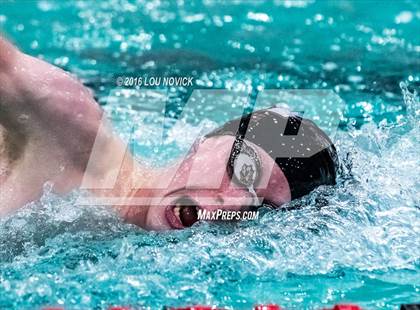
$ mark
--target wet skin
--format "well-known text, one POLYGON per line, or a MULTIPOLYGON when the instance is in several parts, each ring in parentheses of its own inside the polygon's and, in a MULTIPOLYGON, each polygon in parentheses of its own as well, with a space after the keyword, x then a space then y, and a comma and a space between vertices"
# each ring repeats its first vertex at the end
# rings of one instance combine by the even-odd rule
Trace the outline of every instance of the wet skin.
MULTIPOLYGON (((41 196, 45 182, 52 182, 54 191, 63 194, 79 187, 83 179, 93 184, 101 184, 114 169, 121 169, 114 188, 106 193, 92 189, 92 195, 134 198, 141 198, 142 204, 133 204, 128 200, 127 205, 114 207, 123 218, 146 229, 161 230, 183 228, 183 224, 173 206, 177 203, 193 205, 206 210, 242 210, 256 202, 249 191, 230 180, 226 173, 226 165, 233 140, 231 136, 209 138, 198 145, 194 151, 177 165, 161 170, 151 170, 135 161, 129 153, 122 163, 114 154, 126 147, 108 124, 103 126, 100 135, 98 131, 104 114, 88 89, 74 77, 60 69, 39 59, 26 55, 0 36, 0 217, 8 214, 41 196), (100 151, 92 166, 87 169, 94 142, 100 151), (140 185, 140 189, 133 189, 133 183, 140 185), (138 176, 134 171, 141 172, 138 176)), ((290 192, 287 181, 282 172, 265 152, 254 145, 261 158, 262 164, 261 178, 256 186, 256 194, 278 204, 290 201, 290 192)))
POLYGON ((260 173, 260 177, 254 186, 255 194, 251 193, 248 189, 231 179, 227 172, 226 167, 234 139, 232 136, 221 136, 207 139, 200 143, 196 147, 181 163, 175 167, 176 171, 174 175, 172 171, 168 170, 159 175, 156 179, 157 182, 164 182, 172 177, 167 188, 160 192, 149 207, 144 225, 146 228, 156 230, 181 228, 185 226, 179 216, 179 211, 174 209, 177 205, 181 208, 193 208, 210 211, 214 211, 219 209, 235 211, 242 211, 249 210, 250 206, 261 203, 261 198, 258 202, 254 197, 264 198, 276 205, 280 205, 290 201, 290 191, 288 183, 282 171, 265 151, 249 142, 260 155, 262 166, 260 173))

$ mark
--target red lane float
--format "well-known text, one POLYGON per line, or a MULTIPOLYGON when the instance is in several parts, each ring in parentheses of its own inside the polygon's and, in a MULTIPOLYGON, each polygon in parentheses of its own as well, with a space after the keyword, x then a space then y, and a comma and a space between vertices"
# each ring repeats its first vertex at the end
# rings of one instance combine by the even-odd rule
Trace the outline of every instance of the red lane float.
POLYGON ((269 304, 267 305, 258 305, 254 307, 254 310, 281 310, 281 307, 275 304, 269 304))
POLYGON ((326 310, 362 310, 362 308, 356 305, 352 304, 338 304, 333 307, 334 308, 328 309, 323 309, 326 310))
POLYGON ((175 308, 171 307, 166 307, 165 310, 224 310, 220 308, 216 308, 215 306, 211 306, 195 305, 197 306, 183 307, 179 307, 175 308))
MULTIPOLYGON (((180 307, 164 307, 164 310, 225 310, 227 309, 217 308, 216 306, 194 305, 196 306, 180 307)), ((321 310, 363 310, 360 306, 352 304, 338 304, 330 308, 324 308, 321 310)), ((268 304, 266 305, 258 305, 254 306, 253 310, 281 310, 281 307, 275 304, 268 304)), ((420 310, 420 304, 403 304, 400 306, 400 310, 420 310)), ((112 306, 107 309, 110 310, 134 310, 139 308, 133 308, 129 306, 112 306)), ((65 308, 60 306, 47 306, 40 309, 43 310, 65 310, 65 308)))
POLYGON ((353 305, 350 304, 346 305, 338 305, 334 306, 333 310, 362 310, 362 308, 356 305, 353 305))

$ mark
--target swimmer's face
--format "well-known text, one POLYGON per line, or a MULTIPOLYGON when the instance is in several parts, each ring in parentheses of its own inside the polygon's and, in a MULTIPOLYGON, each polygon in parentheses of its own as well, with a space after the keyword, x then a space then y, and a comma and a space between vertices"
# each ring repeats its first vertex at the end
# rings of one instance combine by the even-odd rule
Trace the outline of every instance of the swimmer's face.
POLYGON ((252 205, 256 206, 264 199, 275 205, 280 205, 291 200, 290 189, 286 178, 282 171, 268 154, 256 145, 246 141, 258 155, 260 162, 258 176, 251 190, 236 180, 227 170, 227 165, 235 138, 231 136, 210 137, 201 142, 197 142, 189 154, 176 169, 176 172, 167 171, 159 176, 161 184, 168 183, 167 187, 159 198, 155 199, 149 209, 146 220, 146 228, 155 230, 180 229, 190 226, 198 221, 197 215, 199 210, 213 212, 218 210, 229 211, 246 211, 252 209, 252 205))

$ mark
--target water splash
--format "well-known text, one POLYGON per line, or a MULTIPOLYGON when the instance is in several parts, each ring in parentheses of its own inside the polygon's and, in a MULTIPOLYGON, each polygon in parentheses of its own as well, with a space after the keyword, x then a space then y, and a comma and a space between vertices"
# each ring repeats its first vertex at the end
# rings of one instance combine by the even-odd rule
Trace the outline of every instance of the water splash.
MULTIPOLYGON (((0 220, 0 308, 33 309, 46 304, 64 305, 72 309, 106 308, 111 304, 139 305, 157 309, 165 305, 213 304, 234 309, 250 309, 254 303, 276 302, 290 308, 297 307, 312 309, 342 301, 358 302, 366 308, 392 309, 401 303, 418 301, 419 289, 420 258, 417 249, 420 243, 419 218, 418 93, 408 89, 419 84, 418 74, 409 79, 412 85, 400 81, 418 65, 417 24, 413 20, 394 29, 390 22, 401 13, 401 4, 394 2, 385 3, 377 12, 378 21, 372 22, 371 16, 356 12, 366 12, 372 4, 361 1, 350 3, 319 1, 276 1, 277 10, 268 10, 264 3, 251 5, 238 1, 221 9, 211 1, 189 2, 110 0, 94 7, 82 2, 64 2, 51 6, 42 1, 38 6, 45 14, 38 14, 36 2, 6 3, 2 6, 1 26, 24 50, 66 67, 79 76, 99 94, 107 94, 120 73, 138 74, 143 65, 141 56, 145 51, 159 49, 204 51, 206 57, 195 57, 203 70, 195 73, 187 70, 190 63, 179 58, 180 72, 195 75, 198 87, 228 88, 234 91, 249 90, 254 84, 264 88, 333 88, 347 102, 346 121, 336 139, 342 164, 340 182, 336 187, 322 187, 290 205, 301 208, 287 212, 265 211, 257 222, 241 223, 237 226, 200 224, 186 230, 163 233, 146 232, 122 222, 106 209, 81 207, 74 204, 78 192, 59 198, 46 188, 42 199, 29 205, 13 216, 0 220), (247 19, 247 12, 265 13, 272 22, 268 23, 247 19), (202 14, 186 28, 183 19, 202 14), (287 33, 280 26, 285 23, 289 25, 287 33)), ((129 134, 124 120, 142 112, 132 107, 109 106, 120 132, 129 134)), ((170 134, 171 142, 178 141, 185 131, 199 131, 195 125, 188 124, 170 134)), ((152 61, 165 58, 158 72, 166 72, 174 54, 149 56, 152 61)), ((415 16, 419 5, 408 0, 403 9, 415 16)), ((234 102, 214 102, 230 108, 234 102)), ((175 101, 172 105, 174 111, 182 105, 175 101)), ((196 113, 209 112, 204 105, 196 113)), ((153 123, 145 129, 154 132, 153 123)))
POLYGON ((399 85, 402 91, 403 96, 405 105, 407 110, 408 119, 412 126, 418 126, 418 121, 420 113, 420 108, 419 99, 415 90, 411 93, 408 88, 407 84, 401 81, 399 85))
MULTIPOLYGON (((83 208, 74 205, 75 197, 81 193, 73 193, 65 198, 55 196, 47 185, 41 201, 31 204, 16 215, 0 221, 0 248, 1 252, 0 287, 7 294, 1 294, 0 305, 41 305, 47 303, 63 304, 74 307, 91 308, 97 306, 106 307, 110 302, 158 308, 164 305, 179 305, 187 303, 211 303, 236 309, 249 308, 253 303, 272 301, 289 307, 303 302, 309 309, 347 299, 358 302, 364 306, 381 308, 415 299, 418 294, 419 255, 415 249, 420 242, 420 229, 414 220, 420 216, 419 202, 417 191, 420 185, 419 175, 414 167, 418 167, 418 126, 409 129, 401 136, 398 126, 379 126, 367 124, 358 129, 340 132, 337 144, 342 162, 349 166, 344 170, 336 187, 320 187, 311 194, 290 204, 298 209, 286 212, 265 211, 257 222, 220 226, 202 223, 187 230, 163 233, 145 232, 123 223, 107 210, 100 208, 83 208), (366 290, 381 297, 375 300, 366 290)), ((409 106, 414 101, 405 101, 409 106)))

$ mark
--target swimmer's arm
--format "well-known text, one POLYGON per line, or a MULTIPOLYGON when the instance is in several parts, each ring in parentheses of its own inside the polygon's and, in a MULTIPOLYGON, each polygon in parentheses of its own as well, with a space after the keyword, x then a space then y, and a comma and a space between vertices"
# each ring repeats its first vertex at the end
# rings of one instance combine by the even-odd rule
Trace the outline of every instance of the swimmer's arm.
POLYGON ((21 52, 3 37, 0 36, 0 123, 10 132, 20 132, 25 139, 26 149, 30 149, 37 154, 43 153, 45 159, 53 157, 57 158, 59 151, 61 151, 61 160, 72 164, 74 168, 82 169, 86 165, 102 116, 102 111, 93 98, 89 90, 82 85, 78 80, 62 70, 50 64, 21 52))
MULTIPOLYGON (((20 52, 17 48, 0 35, 0 127, 4 128, 7 134, 16 133, 12 140, 13 144, 20 146, 14 163, 10 166, 12 171, 8 180, 0 182, 2 193, 10 192, 9 196, 1 195, 0 202, 9 206, 19 206, 29 201, 37 199, 44 183, 48 181, 53 182, 55 191, 64 193, 80 185, 83 178, 87 177, 91 183, 105 179, 109 173, 122 167, 127 174, 133 169, 134 162, 128 153, 123 163, 112 155, 125 146, 103 120, 103 112, 88 89, 83 86, 77 79, 60 69, 43 61, 20 52), (94 145, 99 151, 87 174, 86 169, 94 145), (17 197, 24 197, 23 193, 29 198, 16 201, 17 197), (103 128, 102 134, 98 135, 98 128, 103 128)), ((126 191, 126 178, 119 178, 116 190, 120 193, 126 191)), ((5 146, 10 149, 11 143, 5 146)))

